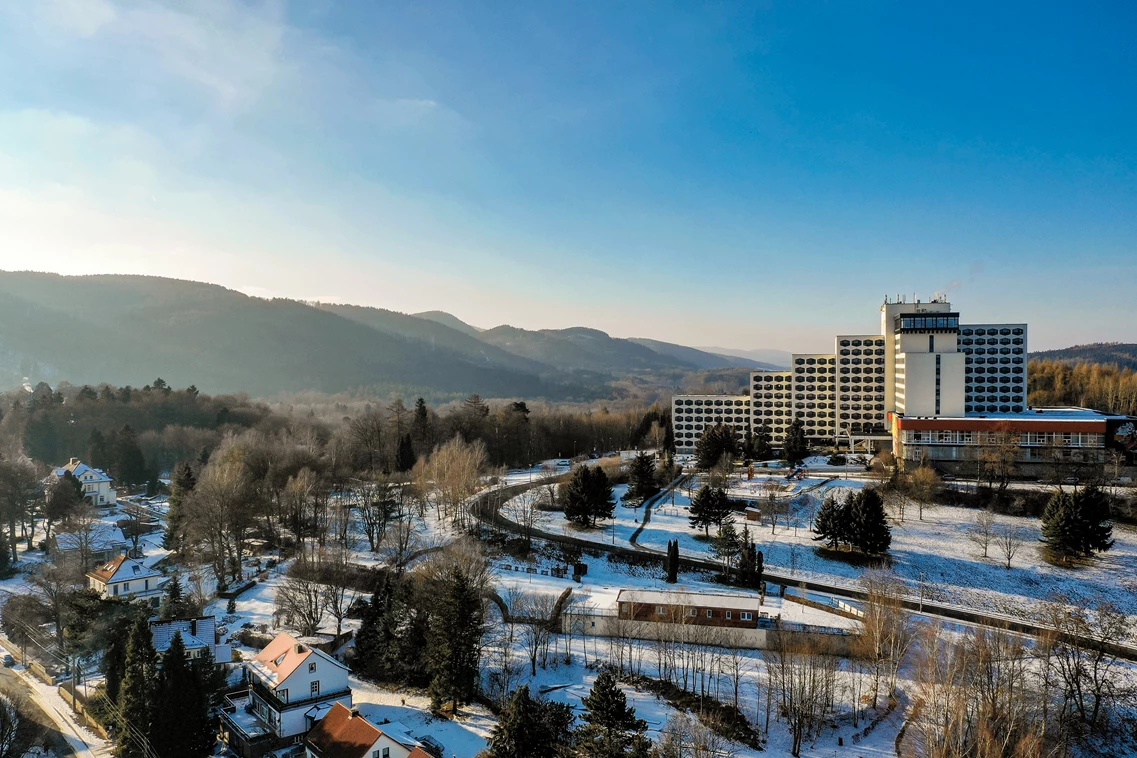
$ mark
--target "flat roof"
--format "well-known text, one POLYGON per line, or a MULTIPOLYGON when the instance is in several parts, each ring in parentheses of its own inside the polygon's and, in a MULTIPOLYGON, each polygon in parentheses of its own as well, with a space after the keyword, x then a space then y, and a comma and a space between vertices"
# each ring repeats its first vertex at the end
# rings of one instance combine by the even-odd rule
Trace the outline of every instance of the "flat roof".
POLYGON ((631 590, 623 589, 618 593, 617 602, 629 602, 646 605, 677 605, 685 607, 722 608, 759 611, 760 607, 760 598, 756 595, 743 595, 691 592, 687 591, 631 590))
POLYGON ((974 413, 961 416, 925 416, 897 414, 899 418, 911 420, 981 420, 1032 421, 1103 421, 1109 419, 1125 418, 1124 415, 1077 407, 1040 407, 1021 412, 1003 412, 974 413))

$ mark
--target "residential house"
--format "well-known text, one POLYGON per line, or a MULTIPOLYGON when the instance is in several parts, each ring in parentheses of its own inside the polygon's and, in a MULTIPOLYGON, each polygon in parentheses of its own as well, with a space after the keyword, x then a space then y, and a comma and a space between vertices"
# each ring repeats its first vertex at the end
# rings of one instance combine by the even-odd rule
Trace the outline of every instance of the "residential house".
POLYGON ((130 546, 119 528, 113 524, 102 521, 95 521, 87 527, 78 528, 74 531, 66 531, 67 526, 60 526, 64 530, 53 533, 52 538, 51 553, 58 559, 63 558, 72 559, 85 570, 95 566, 113 561, 118 555, 130 553, 130 546))
POLYGON ((190 660, 200 658, 208 648, 216 663, 227 663, 232 661, 231 645, 219 644, 217 640, 216 621, 214 615, 164 620, 152 620, 150 626, 154 648, 160 654, 168 650, 175 634, 180 633, 187 656, 190 660))
POLYGON ((221 720, 222 737, 231 751, 244 758, 258 758, 268 751, 291 744, 299 744, 314 724, 337 704, 350 707, 352 700, 347 667, 325 653, 282 633, 245 665, 249 686, 243 694, 229 696, 222 709, 221 720))
POLYGON ((117 492, 112 486, 113 478, 101 469, 95 469, 81 462, 79 458, 71 457, 69 463, 64 466, 54 469, 50 478, 56 479, 63 477, 66 472, 70 472, 81 483, 83 496, 89 499, 94 506, 114 506, 117 501, 117 492))
POLYGON ((421 746, 419 741, 409 735, 405 726, 395 722, 379 725, 374 724, 359 714, 358 709, 346 707, 337 703, 313 727, 305 739, 306 758, 431 758, 421 746))
POLYGON ((156 606, 164 592, 165 579, 161 573, 154 569, 146 567, 141 561, 129 558, 125 553, 87 573, 88 587, 98 592, 103 599, 120 598, 140 599, 147 600, 156 606))

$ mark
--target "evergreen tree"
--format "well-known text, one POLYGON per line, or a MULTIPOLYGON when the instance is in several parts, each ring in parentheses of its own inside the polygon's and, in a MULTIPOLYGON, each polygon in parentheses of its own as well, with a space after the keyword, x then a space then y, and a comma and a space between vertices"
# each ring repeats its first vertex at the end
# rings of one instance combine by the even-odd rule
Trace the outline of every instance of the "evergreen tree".
POLYGON ((651 751, 651 744, 645 735, 647 724, 635 716, 635 709, 627 705, 626 698, 612 673, 604 671, 596 679, 589 695, 582 699, 585 710, 581 717, 585 724, 577 731, 577 746, 581 755, 591 758, 621 758, 625 756, 648 757, 651 751))
POLYGON ((742 544, 733 524, 728 522, 721 527, 717 535, 712 541, 712 551, 714 555, 723 565, 723 575, 730 575, 742 549, 742 544))
POLYGON ((114 453, 114 476, 127 487, 134 487, 147 483, 147 472, 145 460, 138 444, 136 434, 130 425, 126 423, 118 433, 114 453))
POLYGON ((119 758, 146 758, 148 741, 154 726, 155 687, 157 663, 147 618, 140 615, 135 621, 130 633, 120 694, 120 718, 117 751, 119 758))
POLYGON ((757 550, 756 546, 749 532, 748 526, 744 525, 740 538, 739 575, 741 584, 746 587, 757 588, 761 583, 763 571, 763 553, 757 550))
POLYGON ((491 734, 488 747, 488 758, 532 758, 538 756, 552 757, 563 754, 570 742, 572 715, 569 705, 546 702, 530 697, 528 685, 524 685, 515 691, 509 703, 502 713, 491 734))
POLYGON ((615 501, 612 482, 602 468, 597 467, 586 467, 592 469, 588 487, 590 508, 592 517, 592 525, 595 526, 598 521, 610 519, 615 515, 615 501))
POLYGON ((111 461, 111 457, 107 447, 107 440, 103 434, 99 429, 95 428, 91 432, 88 438, 87 449, 87 464, 93 468, 102 469, 107 469, 110 465, 111 461))
POLYGON ((478 685, 480 649, 484 626, 481 599, 466 573, 460 567, 452 567, 446 576, 431 616, 428 660, 432 677, 429 690, 434 707, 439 708, 449 705, 453 712, 473 699, 478 685))
POLYGON ((566 519, 582 527, 590 527, 593 523, 592 509, 589 501, 590 493, 591 467, 587 466, 580 466, 573 473, 569 481, 558 489, 560 499, 563 512, 566 519))
POLYGON ((804 423, 798 418, 794 418, 787 429, 783 444, 784 456, 786 460, 792 464, 804 460, 809 454, 809 448, 805 433, 804 423))
POLYGON ((861 489, 854 495, 848 510, 849 539, 852 545, 862 552, 875 555, 885 553, 891 545, 891 530, 887 517, 882 496, 875 488, 861 489))
POLYGON ((706 428, 696 444, 695 451, 696 465, 699 469, 706 470, 710 469, 717 465, 724 456, 734 459, 738 457, 740 450, 737 436, 733 428, 724 424, 720 423, 706 428))
POLYGON ((191 724, 193 720, 194 701, 198 699, 196 682, 188 663, 181 633, 176 632, 167 650, 161 657, 161 665, 157 672, 155 700, 152 712, 153 726, 149 736, 150 742, 157 753, 165 758, 198 758, 195 754, 188 752, 191 724))
POLYGON ((673 584, 677 582, 679 567, 679 549, 678 540, 668 540, 667 553, 665 561, 666 582, 673 584))
POLYGON ((184 532, 185 510, 186 501, 196 486, 196 477, 192 464, 188 461, 182 461, 175 465, 171 478, 170 495, 168 499, 167 526, 163 543, 164 547, 169 550, 181 551, 184 532))
POLYGON ((752 443, 752 456, 754 460, 763 461, 770 460, 773 456, 773 450, 771 442, 771 435, 769 427, 763 424, 754 432, 752 443))
POLYGON ((164 620, 169 619, 182 618, 191 615, 191 605, 184 596, 178 574, 174 573, 167 585, 164 597, 159 610, 159 617, 164 620))
POLYGON ((714 501, 717 497, 716 490, 708 486, 704 485, 691 501, 689 509, 689 522, 691 527, 696 529, 703 528, 705 534, 709 536, 709 526, 713 523, 712 516, 714 509, 714 501))
POLYGON ((643 502, 660 491, 656 479, 656 469, 654 459, 645 453, 641 452, 634 458, 629 466, 629 485, 624 500, 643 502))
POLYGON ((845 506, 848 501, 848 496, 845 503, 839 503, 833 496, 829 496, 823 502, 816 515, 814 523, 814 530, 817 535, 814 539, 818 541, 825 541, 831 549, 837 549, 841 541, 847 538, 847 515, 845 506))
POLYGON ((361 615, 361 625, 355 637, 354 651, 351 660, 351 670, 361 678, 373 680, 378 678, 378 671, 383 651, 386 646, 383 636, 382 621, 384 609, 384 600, 378 590, 365 605, 361 615))
POLYGON ((408 432, 399 439, 395 462, 397 471, 402 472, 410 471, 414 467, 416 460, 411 434, 408 432))
POLYGON ((1046 545, 1056 556, 1067 557, 1079 555, 1081 551, 1082 541, 1081 535, 1082 531, 1074 498, 1069 493, 1059 491, 1054 493, 1048 501, 1041 518, 1041 535, 1046 545))
POLYGON ((235 597, 229 597, 226 606, 226 615, 235 615, 237 611, 236 602, 235 597))
POLYGON ((133 616, 123 616, 114 620, 108 629, 102 660, 102 668, 104 673, 107 698, 113 703, 118 704, 121 687, 125 675, 128 646, 130 635, 134 622, 133 616))
POLYGON ((1095 551, 1102 552, 1109 550, 1115 544, 1112 536, 1113 526, 1108 497, 1098 486, 1091 484, 1075 494, 1074 500, 1077 504, 1080 523, 1082 554, 1088 557, 1095 551))

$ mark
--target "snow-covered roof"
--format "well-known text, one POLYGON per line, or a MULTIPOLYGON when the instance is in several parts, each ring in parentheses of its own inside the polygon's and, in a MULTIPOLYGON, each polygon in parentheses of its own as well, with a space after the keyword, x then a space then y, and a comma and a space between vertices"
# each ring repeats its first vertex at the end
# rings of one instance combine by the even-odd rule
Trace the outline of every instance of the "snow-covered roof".
POLYGON ((290 635, 282 632, 249 663, 250 668, 259 674, 268 686, 274 689, 287 679, 297 668, 311 656, 316 656, 341 669, 347 669, 344 665, 316 648, 303 644, 290 635))
POLYGON ((756 595, 743 595, 678 591, 643 590, 638 589, 619 591, 616 602, 627 602, 646 605, 675 605, 685 607, 712 608, 721 608, 735 610, 751 610, 757 613, 760 609, 760 598, 756 595))
POLYGON ((168 649, 175 634, 180 632, 185 650, 192 650, 207 647, 213 647, 215 638, 216 620, 213 616, 191 618, 173 619, 162 621, 152 621, 150 625, 154 647, 157 652, 163 652, 168 649))
POLYGON ((129 558, 123 554, 87 574, 86 575, 106 584, 127 581, 131 581, 162 577, 162 573, 147 567, 140 561, 129 558))
POLYGON ((77 458, 71 458, 67 465, 54 469, 54 473, 56 477, 62 477, 66 472, 70 472, 74 476, 85 482, 112 482, 114 479, 101 469, 95 469, 82 462, 77 458))

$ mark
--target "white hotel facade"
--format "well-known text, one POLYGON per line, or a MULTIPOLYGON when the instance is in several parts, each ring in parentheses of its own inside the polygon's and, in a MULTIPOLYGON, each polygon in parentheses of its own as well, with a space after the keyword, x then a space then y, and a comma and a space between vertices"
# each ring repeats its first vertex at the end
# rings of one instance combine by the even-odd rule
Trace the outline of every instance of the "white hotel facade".
POLYGON ((892 440, 891 417, 979 417, 991 414, 1021 414, 1027 411, 1027 325, 1022 323, 990 324, 964 324, 949 302, 941 298, 926 302, 898 297, 880 305, 880 334, 836 334, 832 353, 793 354, 789 369, 751 372, 747 395, 674 395, 672 422, 677 453, 691 453, 704 428, 720 422, 733 426, 740 435, 766 428, 775 445, 781 442, 792 419, 800 419, 813 445, 858 445, 872 449, 883 447, 892 440))

